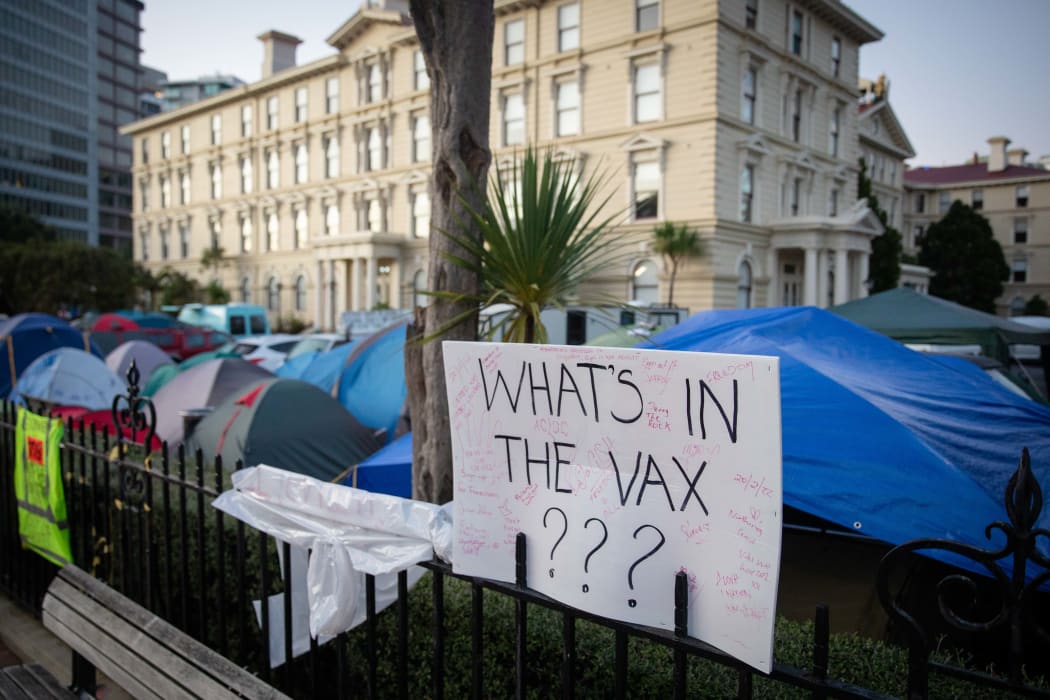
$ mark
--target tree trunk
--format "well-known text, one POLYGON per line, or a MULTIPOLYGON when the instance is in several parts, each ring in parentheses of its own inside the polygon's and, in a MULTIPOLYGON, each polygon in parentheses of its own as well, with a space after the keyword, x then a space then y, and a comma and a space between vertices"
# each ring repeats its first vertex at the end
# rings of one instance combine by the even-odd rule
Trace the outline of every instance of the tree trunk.
POLYGON ((669 283, 668 307, 673 309, 673 295, 677 272, 678 262, 677 258, 671 258, 671 269, 669 283))
MULTIPOLYGON (((459 198, 463 197, 476 211, 482 209, 491 155, 489 149, 489 113, 494 15, 493 0, 410 0, 410 9, 430 78, 430 114, 432 130, 431 221, 432 234, 429 239, 428 286, 433 290, 476 292, 480 283, 476 276, 445 258, 448 251, 467 256, 442 230, 481 238, 459 198)), ((465 321, 444 331, 432 341, 406 346, 406 380, 413 433, 413 497, 441 504, 453 499, 451 443, 441 340, 475 340, 477 336, 477 313, 465 321)), ((415 321, 407 334, 411 339, 432 336, 470 307, 435 298, 427 308, 416 310, 415 321)))

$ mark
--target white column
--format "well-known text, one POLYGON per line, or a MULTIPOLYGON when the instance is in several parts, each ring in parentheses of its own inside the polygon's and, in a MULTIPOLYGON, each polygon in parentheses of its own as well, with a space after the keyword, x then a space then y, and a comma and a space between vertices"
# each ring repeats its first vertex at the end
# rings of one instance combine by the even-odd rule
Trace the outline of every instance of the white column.
POLYGON ((830 264, 829 263, 829 257, 826 249, 819 249, 817 252, 817 298, 816 305, 820 308, 825 308, 828 304, 829 289, 828 280, 830 264))
POLYGON ((780 286, 780 275, 781 266, 779 260, 779 253, 777 249, 770 249, 767 258, 767 269, 769 272, 769 282, 766 293, 767 298, 766 305, 770 307, 782 305, 780 286))
POLYGON ((849 289, 850 275, 848 251, 842 248, 835 249, 835 273, 834 304, 838 305, 849 301, 849 289))
POLYGON ((364 297, 366 305, 364 309, 369 310, 375 308, 376 298, 377 262, 374 253, 366 259, 366 288, 364 297))
POLYGON ((349 262, 345 260, 340 260, 335 262, 335 301, 332 312, 337 324, 339 315, 343 310, 347 308, 347 292, 348 270, 349 262))
POLYGON ((338 326, 338 319, 336 315, 336 299, 337 289, 336 266, 334 259, 327 262, 327 269, 326 282, 324 291, 325 301, 325 317, 327 322, 327 326, 335 330, 338 326))
POLYGON ((314 326, 316 330, 325 330, 324 317, 324 301, 326 288, 323 261, 317 261, 315 275, 314 326))
POLYGON ((391 266, 390 279, 390 283, 391 287, 389 303, 392 308, 402 308, 402 263, 399 257, 391 266))
POLYGON ((818 287, 818 261, 819 257, 817 248, 805 248, 805 260, 803 300, 804 305, 814 306, 819 304, 817 302, 819 292, 818 287))
POLYGON ((869 296, 869 288, 867 284, 869 273, 869 253, 865 252, 862 252, 858 254, 859 256, 859 264, 860 270, 859 274, 860 290, 859 298, 863 298, 869 296))
POLYGON ((351 269, 348 282, 350 286, 350 310, 360 310, 360 292, 359 285, 361 262, 360 258, 354 258, 346 262, 351 269))

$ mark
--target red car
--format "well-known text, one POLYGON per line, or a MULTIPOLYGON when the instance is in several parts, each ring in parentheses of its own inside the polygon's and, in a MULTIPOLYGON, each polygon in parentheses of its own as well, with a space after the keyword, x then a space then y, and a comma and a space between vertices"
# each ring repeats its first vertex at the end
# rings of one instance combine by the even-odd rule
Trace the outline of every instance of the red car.
POLYGON ((234 340, 228 334, 183 323, 161 314, 126 315, 118 313, 108 313, 100 316, 92 326, 91 337, 105 355, 128 340, 143 340, 155 344, 178 362, 202 352, 214 350, 234 340))

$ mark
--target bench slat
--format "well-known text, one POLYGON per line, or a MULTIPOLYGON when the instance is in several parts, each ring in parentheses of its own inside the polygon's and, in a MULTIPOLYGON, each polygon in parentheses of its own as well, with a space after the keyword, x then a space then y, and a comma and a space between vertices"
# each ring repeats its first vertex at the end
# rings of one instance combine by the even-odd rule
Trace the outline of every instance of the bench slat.
POLYGON ((0 698, 43 700, 69 700, 75 697, 73 693, 64 687, 49 673, 36 663, 17 666, 13 666, 0 669, 0 698))
POLYGON ((44 621, 46 626, 128 691, 143 697, 178 697, 221 698, 244 697, 276 700, 287 697, 242 668, 198 642, 160 618, 74 566, 66 566, 54 579, 44 600, 44 621), (124 686, 125 682, 137 687, 140 691, 124 686))

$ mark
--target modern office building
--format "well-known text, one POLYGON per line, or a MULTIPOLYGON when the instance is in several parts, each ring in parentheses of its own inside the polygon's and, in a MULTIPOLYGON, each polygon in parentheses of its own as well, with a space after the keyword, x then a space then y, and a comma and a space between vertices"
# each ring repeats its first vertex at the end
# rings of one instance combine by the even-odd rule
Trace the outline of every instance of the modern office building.
MULTIPOLYGON (((653 227, 664 221, 684 222, 700 231, 707 253, 688 261, 677 277, 675 300, 692 309, 843 302, 865 294, 871 239, 882 232, 882 225, 856 197, 859 157, 857 92, 859 47, 883 35, 839 0, 624 0, 497 0, 490 135, 494 161, 506 164, 525 143, 550 148, 585 172, 608 171, 612 207, 621 211, 626 262, 590 283, 625 300, 657 303, 667 298, 668 270, 650 249, 653 227)), ((408 308, 425 300, 430 204, 431 130, 427 71, 403 0, 373 0, 327 37, 335 53, 306 65, 295 65, 296 38, 276 31, 264 34, 263 79, 124 128, 135 139, 135 257, 156 270, 166 266, 202 279, 201 254, 212 245, 222 246, 229 262, 201 282, 219 281, 236 299, 266 304, 275 317, 293 314, 322 328, 335 328, 338 312, 386 306, 408 308)))
POLYGON ((132 147, 130 138, 119 133, 118 128, 141 117, 138 99, 140 14, 144 4, 135 0, 0 0, 0 203, 21 207, 54 227, 61 237, 105 246, 131 248, 132 147))
POLYGON ((1030 162, 1024 148, 1009 148, 1011 140, 1003 136, 988 138, 989 152, 985 158, 975 154, 969 163, 954 166, 913 168, 904 173, 904 184, 908 204, 905 215, 905 226, 911 233, 906 239, 915 246, 929 225, 939 220, 956 200, 969 205, 987 219, 1004 252, 1011 273, 1002 295, 996 302, 999 315, 1018 315, 1023 313, 1026 302, 1037 294, 1050 301, 1050 171, 1046 167, 1046 155, 1038 162, 1030 162))

